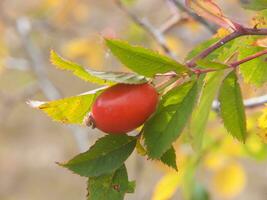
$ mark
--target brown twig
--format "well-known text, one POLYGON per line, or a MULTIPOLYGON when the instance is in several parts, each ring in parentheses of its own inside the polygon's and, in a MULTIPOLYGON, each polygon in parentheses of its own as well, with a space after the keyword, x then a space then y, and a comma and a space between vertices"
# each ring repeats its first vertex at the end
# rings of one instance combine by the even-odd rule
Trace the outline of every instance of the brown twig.
POLYGON ((238 66, 244 63, 252 60, 259 57, 267 54, 267 49, 264 50, 259 52, 258 52, 243 59, 232 63, 231 62, 230 67, 236 68, 238 66))
MULTIPOLYGON (((238 67, 240 65, 246 62, 250 61, 259 57, 267 54, 267 49, 264 50, 259 52, 258 52, 243 59, 238 61, 233 62, 228 64, 229 68, 233 68, 233 69, 238 67)), ((191 71, 198 75, 201 74, 217 71, 219 70, 217 69, 200 69, 192 68, 191 71)))
POLYGON ((192 68, 196 66, 196 63, 197 61, 206 57, 211 53, 222 46, 231 41, 241 36, 252 35, 267 35, 267 29, 263 29, 247 28, 243 28, 243 27, 238 30, 228 35, 221 39, 220 40, 209 47, 207 48, 196 56, 194 57, 185 64, 190 68, 192 68))

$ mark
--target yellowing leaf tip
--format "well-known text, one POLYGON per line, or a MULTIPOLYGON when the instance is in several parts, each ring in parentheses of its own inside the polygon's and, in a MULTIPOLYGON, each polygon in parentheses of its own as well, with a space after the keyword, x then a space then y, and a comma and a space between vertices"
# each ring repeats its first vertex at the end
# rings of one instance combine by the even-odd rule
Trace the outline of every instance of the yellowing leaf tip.
POLYGON ((38 108, 42 105, 46 103, 47 102, 41 101, 28 100, 26 103, 28 105, 33 108, 38 108))

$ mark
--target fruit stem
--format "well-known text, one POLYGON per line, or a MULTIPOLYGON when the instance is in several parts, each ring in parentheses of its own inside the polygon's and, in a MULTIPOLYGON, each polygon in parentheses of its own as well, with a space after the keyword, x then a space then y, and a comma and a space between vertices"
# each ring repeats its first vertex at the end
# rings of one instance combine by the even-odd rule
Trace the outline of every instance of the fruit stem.
POLYGON ((162 93, 165 89, 165 88, 169 86, 178 80, 176 79, 178 78, 169 78, 171 79, 166 79, 168 80, 163 81, 157 85, 156 84, 156 88, 158 92, 158 93, 162 93))
POLYGON ((95 120, 93 118, 91 112, 89 113, 84 117, 83 121, 83 125, 90 127, 93 129, 96 128, 95 120))

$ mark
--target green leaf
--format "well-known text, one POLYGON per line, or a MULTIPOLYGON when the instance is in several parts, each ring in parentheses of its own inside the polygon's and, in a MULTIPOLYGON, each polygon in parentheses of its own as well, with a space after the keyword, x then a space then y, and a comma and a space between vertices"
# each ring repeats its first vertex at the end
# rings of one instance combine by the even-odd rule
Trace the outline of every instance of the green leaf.
POLYGON ((145 123, 144 128, 144 137, 148 152, 148 156, 152 158, 160 158, 167 150, 171 148, 172 143, 178 138, 186 124, 190 116, 194 106, 197 94, 197 84, 195 81, 191 81, 180 86, 172 90, 165 95, 160 103, 159 107, 156 113, 145 123))
POLYGON ((242 5, 245 9, 256 10, 256 11, 261 10, 267 9, 267 1, 265 0, 244 0, 246 1, 241 1, 242 3, 242 5))
POLYGON ((90 73, 96 77, 101 78, 101 79, 110 81, 118 83, 133 84, 140 84, 145 83, 149 81, 150 80, 145 77, 140 75, 132 74, 134 73, 116 72, 104 72, 94 71, 90 71, 90 73))
POLYGON ((203 60, 199 60, 195 63, 197 63, 197 67, 199 68, 206 69, 213 69, 220 70, 229 68, 228 65, 217 62, 211 61, 207 59, 201 59, 203 60))
POLYGON ((88 183, 88 200, 123 200, 126 193, 130 193, 134 192, 135 184, 135 182, 129 182, 128 177, 127 170, 124 164, 120 168, 114 171, 109 174, 103 175, 96 177, 90 177, 88 183))
POLYGON ((87 151, 78 155, 71 160, 65 164, 59 164, 80 175, 89 177, 94 176, 99 176, 104 174, 109 173, 119 168, 130 155, 133 151, 135 147, 136 143, 136 138, 125 135, 108 135, 101 138, 87 151))
POLYGON ((34 108, 40 109, 44 112, 55 121, 56 121, 68 124, 82 124, 83 120, 85 116, 90 110, 93 102, 100 92, 100 91, 104 89, 104 87, 94 90, 82 94, 81 95, 70 97, 57 100, 45 102, 37 101, 29 101, 28 104, 34 108))
POLYGON ((170 167, 171 167, 177 171, 178 171, 177 165, 176 162, 176 157, 175 150, 173 146, 171 146, 171 148, 164 153, 160 159, 163 163, 170 167))
POLYGON ((123 41, 111 39, 106 39, 106 44, 109 48, 114 56, 115 56, 127 67, 133 71, 139 74, 143 75, 147 77, 152 77, 158 73, 163 73, 171 71, 174 71, 178 73, 184 73, 188 72, 187 67, 166 56, 158 54, 158 53, 142 47, 138 46, 133 46, 123 41))
MULTIPOLYGON (((253 84, 258 87, 263 85, 267 80, 267 69, 266 64, 267 66, 267 60, 266 62, 267 56, 265 55, 263 56, 262 56, 247 62, 240 65, 240 71, 242 75, 247 83, 253 84)), ((260 37, 244 37, 238 41, 240 42, 235 44, 238 45, 239 49, 239 54, 238 59, 243 59, 264 49, 264 48, 260 47, 256 47, 251 45, 252 44, 260 37)))
POLYGON ((219 96, 219 100, 221 108, 221 113, 224 124, 224 125, 229 133, 234 137, 243 142, 245 142, 246 136, 247 135, 246 128, 246 118, 244 108, 243 101, 240 88, 235 71, 232 71, 224 80, 220 89, 219 96))
POLYGON ((195 109, 193 112, 192 117, 190 121, 189 132, 193 137, 193 146, 196 150, 200 150, 202 145, 203 136, 208 119, 211 109, 212 103, 218 91, 219 87, 218 87, 221 83, 223 79, 224 75, 224 71, 217 71, 219 72, 215 72, 209 73, 207 74, 204 80, 204 85, 202 88, 201 95, 197 105, 196 104, 195 109))
MULTIPOLYGON (((210 39, 201 43, 194 48, 194 49, 189 52, 185 60, 187 60, 191 59, 196 56, 202 51, 219 40, 219 38, 213 38, 211 39, 210 39)), ((216 51, 214 54, 214 52, 207 57, 209 59, 214 59, 212 58, 216 57, 216 51)))
POLYGON ((82 79, 83 80, 93 83, 99 84, 102 85, 110 85, 114 83, 100 78, 99 78, 92 74, 93 70, 86 69, 79 65, 70 61, 64 59, 58 55, 55 51, 51 50, 50 56, 50 60, 53 65, 62 70, 65 70, 73 72, 73 74, 82 79))

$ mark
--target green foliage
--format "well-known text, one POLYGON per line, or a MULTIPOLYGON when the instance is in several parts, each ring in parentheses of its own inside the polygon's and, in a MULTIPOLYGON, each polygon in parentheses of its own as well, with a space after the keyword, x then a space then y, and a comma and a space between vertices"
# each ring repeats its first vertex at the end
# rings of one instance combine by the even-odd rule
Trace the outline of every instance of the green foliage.
MULTIPOLYGON (((188 60, 194 57, 199 54, 199 53, 205 49, 219 40, 219 38, 214 38, 210 39, 201 43, 195 47, 194 48, 193 50, 189 52, 186 58, 186 60, 188 60)), ((217 53, 213 53, 211 54, 206 58, 211 59, 212 59, 216 57, 217 57, 216 54, 217 53)))
MULTIPOLYGON (((265 55, 252 60, 241 65, 240 66, 240 71, 246 82, 252 84, 259 86, 263 85, 267 80, 267 75, 266 60, 267 56, 265 55)), ((253 46, 252 45, 254 42, 258 37, 254 37, 248 36, 249 37, 244 37, 236 41, 235 44, 238 48, 239 55, 238 57, 239 59, 243 59, 250 55, 254 54, 264 49, 265 48, 253 46)))
POLYGON ((166 56, 164 56, 145 48, 137 46, 133 46, 123 41, 111 39, 106 39, 106 43, 109 48, 114 55, 127 67, 133 71, 139 74, 143 75, 147 77, 152 77, 158 73, 163 73, 171 71, 174 71, 180 74, 188 72, 188 70, 185 66, 166 56))
POLYGON ((125 135, 108 135, 101 138, 87 151, 78 155, 65 164, 59 164, 80 175, 89 177, 94 176, 98 176, 109 173, 119 168, 130 155, 133 151, 135 147, 136 143, 136 138, 125 135))
POLYGON ((148 152, 148 156, 152 158, 159 158, 170 148, 172 143, 178 138, 186 124, 190 116, 194 106, 197 93, 197 82, 191 81, 180 86, 172 90, 163 97, 160 103, 158 110, 149 121, 145 123, 144 128, 144 137, 148 152))
POLYGON ((58 55, 55 51, 51 50, 50 59, 51 62, 58 68, 64 70, 71 71, 75 75, 83 80, 93 83, 100 84, 98 85, 103 85, 112 84, 112 82, 107 81, 97 77, 91 74, 89 70, 84 68, 81 66, 77 64, 70 61, 64 59, 58 55))
POLYGON ((95 71, 90 69, 86 69, 77 64, 70 61, 68 61, 59 56, 56 52, 52 50, 51 52, 50 59, 53 64, 58 68, 64 70, 72 71, 74 75, 75 75, 83 80, 102 85, 110 85, 116 83, 137 84, 145 83, 149 80, 143 76, 134 74, 133 73, 117 72, 105 72, 95 71))
POLYGON ((247 9, 254 10, 258 10, 256 11, 260 10, 267 9, 267 1, 265 0, 245 0, 247 1, 242 1, 242 6, 247 9))
POLYGON ((235 71, 232 71, 224 80, 220 89, 219 98, 220 105, 221 107, 221 113, 225 127, 232 136, 243 142, 245 142, 246 136, 247 135, 246 128, 246 118, 244 108, 243 101, 240 88, 235 71))
POLYGON ((201 59, 203 60, 199 60, 195 63, 197 63, 198 68, 211 69, 220 70, 227 69, 228 67, 228 65, 217 62, 211 61, 208 59, 201 59))
POLYGON ((126 193, 130 193, 134 192, 135 184, 135 182, 129 182, 128 177, 127 170, 124 164, 120 168, 108 174, 99 176, 97 177, 90 177, 88 183, 88 200, 123 200, 126 193))
POLYGON ((178 171, 178 170, 176 162, 176 157, 175 150, 173 146, 171 146, 171 148, 164 153, 160 159, 162 162, 170 167, 171 167, 177 171, 178 171))
MULTIPOLYGON (((70 71, 79 78, 89 82, 101 85, 112 85, 117 83, 138 84, 154 81, 155 75, 175 71, 178 77, 171 77, 161 86, 157 88, 164 94, 161 98, 156 112, 145 123, 139 138, 126 135, 107 135, 101 138, 87 151, 76 156, 66 163, 60 165, 82 176, 89 177, 88 188, 88 200, 123 200, 126 193, 134 192, 135 183, 129 181, 127 171, 124 163, 136 147, 138 153, 151 159, 156 159, 177 171, 176 156, 173 144, 181 134, 189 121, 188 131, 192 145, 197 151, 196 155, 188 159, 181 176, 183 181, 185 199, 198 200, 209 200, 208 192, 202 186, 195 182, 196 169, 203 154, 209 147, 203 150, 202 145, 205 128, 207 124, 213 101, 219 91, 220 110, 224 125, 229 133, 240 141, 245 142, 247 136, 245 112, 236 70, 231 71, 226 77, 225 73, 229 63, 245 58, 263 49, 264 48, 256 46, 255 40, 261 37, 252 37, 238 38, 225 44, 202 59, 195 62, 200 73, 193 74, 193 70, 168 57, 148 49, 138 46, 132 46, 126 42, 114 39, 106 39, 106 44, 112 54, 116 57, 127 67, 135 73, 115 72, 103 72, 86 69, 79 65, 64 59, 51 50, 51 62, 60 69, 70 71), (211 69, 216 72, 205 73, 203 69, 211 69), (145 147, 140 142, 143 138, 145 147)), ((31 101, 30 105, 43 111, 54 120, 69 124, 81 124, 84 118, 91 108, 92 103, 104 88, 103 88, 76 96, 48 102, 31 101)), ((246 82, 259 86, 263 85, 267 80, 266 55, 244 63, 240 67, 240 71, 246 82)), ((192 1, 186 1, 192 4, 199 14, 225 27, 233 26, 232 22, 224 16, 220 8, 211 2, 203 2, 199 4, 192 1)), ((219 38, 212 38, 200 44, 188 54, 186 60, 193 58, 219 40, 219 38)), ((264 10, 267 5, 265 1, 259 0, 244 3, 244 7, 254 10, 264 10)), ((175 184, 173 188, 181 184, 177 173, 172 172, 177 175, 175 184)), ((211 144, 215 143, 215 138, 209 139, 211 144)), ((245 150, 250 152, 249 146, 245 146, 245 150)), ((175 191, 168 191, 167 196, 175 191)), ((262 152, 266 155, 266 147, 262 152)), ((253 152, 249 154, 255 156, 253 152)))
POLYGON ((196 150, 200 150, 201 149, 204 131, 208 120, 209 114, 211 110, 212 103, 217 93, 218 89, 218 85, 220 85, 222 81, 224 75, 224 71, 218 71, 220 72, 215 72, 207 74, 204 80, 202 91, 200 93, 201 95, 195 110, 194 111, 190 122, 189 131, 193 138, 193 146, 196 150))

